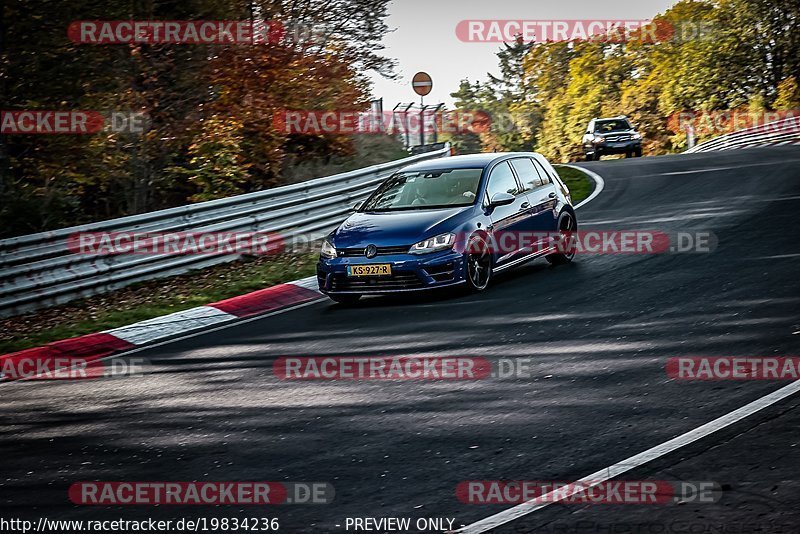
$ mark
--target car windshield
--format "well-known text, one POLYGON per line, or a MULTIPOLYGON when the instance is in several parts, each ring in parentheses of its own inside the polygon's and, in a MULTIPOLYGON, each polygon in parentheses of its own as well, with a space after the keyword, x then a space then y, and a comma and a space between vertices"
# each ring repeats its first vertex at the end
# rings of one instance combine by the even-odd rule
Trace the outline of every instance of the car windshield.
POLYGON ((604 133, 618 131, 630 130, 631 127, 627 120, 623 119, 615 119, 611 120, 597 121, 595 127, 595 133, 604 133))
POLYGON ((414 172, 402 172, 394 175, 380 186, 364 204, 360 211, 388 211, 418 209, 429 209, 466 206, 474 204, 482 172, 482 168, 466 168, 462 169, 425 170, 414 172))

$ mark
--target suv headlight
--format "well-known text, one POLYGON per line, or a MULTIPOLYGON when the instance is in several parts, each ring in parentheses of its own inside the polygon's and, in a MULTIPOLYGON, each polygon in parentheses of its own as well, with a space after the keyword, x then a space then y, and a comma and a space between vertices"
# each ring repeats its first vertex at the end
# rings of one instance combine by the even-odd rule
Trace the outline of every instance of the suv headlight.
POLYGON ((455 234, 451 233, 445 233, 422 241, 412 246, 409 253, 416 254, 422 254, 435 252, 452 248, 455 242, 455 234))
POLYGON ((327 259, 331 259, 336 258, 337 252, 334 246, 326 239, 323 242, 320 253, 320 256, 327 259))
POLYGON ((635 133, 632 135, 632 139, 637 140, 642 138, 641 134, 637 133, 635 133))
POLYGON ((605 138, 602 136, 598 135, 594 135, 593 138, 593 142, 597 143, 601 143, 605 141, 605 138))

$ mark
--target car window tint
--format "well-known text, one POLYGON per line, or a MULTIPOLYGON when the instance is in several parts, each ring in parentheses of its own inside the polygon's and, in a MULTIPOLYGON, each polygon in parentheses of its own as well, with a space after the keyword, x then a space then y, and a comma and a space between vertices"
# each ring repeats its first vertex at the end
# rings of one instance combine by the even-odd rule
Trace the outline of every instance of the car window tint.
POLYGON ((534 165, 538 172, 541 178, 543 186, 553 182, 552 179, 547 171, 545 170, 540 162, 532 160, 534 165))
POLYGON ((487 191, 490 200, 496 193, 503 192, 515 195, 519 193, 518 186, 508 162, 502 162, 495 167, 492 171, 489 179, 487 191))
POLYGON ((412 172, 399 172, 382 184, 362 206, 362 211, 386 211, 410 209, 439 208, 453 206, 466 206, 474 203, 483 171, 481 168, 465 168, 463 169, 437 169, 412 172))
POLYGON ((597 121, 595 128, 595 133, 607 133, 615 131, 620 131, 627 130, 631 129, 631 126, 627 120, 623 119, 613 119, 611 120, 597 121))
POLYGON ((533 162, 528 158, 517 158, 510 161, 519 178, 523 185, 523 190, 529 190, 534 189, 540 186, 544 183, 541 177, 546 175, 535 167, 533 162))

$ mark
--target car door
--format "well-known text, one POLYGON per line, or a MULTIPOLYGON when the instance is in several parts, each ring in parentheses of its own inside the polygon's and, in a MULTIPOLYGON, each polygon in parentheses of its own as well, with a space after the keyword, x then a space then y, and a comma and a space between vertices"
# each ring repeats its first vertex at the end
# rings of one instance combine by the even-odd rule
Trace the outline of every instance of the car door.
POLYGON ((536 217, 536 226, 537 230, 554 231, 558 229, 558 207, 559 199, 556 190, 556 185, 548 173, 540 163, 533 158, 530 158, 541 179, 541 186, 527 193, 531 204, 535 207, 536 217))
POLYGON ((495 262, 499 265, 520 256, 522 251, 518 245, 520 233, 531 230, 531 205, 507 160, 503 161, 493 167, 490 173, 487 184, 485 204, 488 208, 488 203, 494 194, 502 192, 512 194, 515 198, 514 202, 510 204, 491 208, 489 214, 492 224, 492 230, 495 240, 494 249, 496 257, 495 262))
MULTIPOLYGON (((549 176, 536 161, 528 157, 513 158, 510 162, 518 177, 530 205, 530 219, 525 228, 534 233, 543 235, 556 229, 556 218, 554 214, 557 198, 555 187, 549 176)), ((539 240, 534 243, 534 250, 541 250, 549 242, 546 240, 539 240)))

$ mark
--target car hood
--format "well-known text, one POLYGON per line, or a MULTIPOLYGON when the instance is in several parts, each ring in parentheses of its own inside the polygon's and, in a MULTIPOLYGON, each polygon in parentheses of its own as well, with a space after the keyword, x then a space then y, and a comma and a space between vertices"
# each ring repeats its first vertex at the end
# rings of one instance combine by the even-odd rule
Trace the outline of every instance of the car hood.
POLYGON ((443 233, 456 231, 465 215, 473 206, 455 208, 424 210, 408 210, 388 212, 357 212, 346 219, 331 235, 330 239, 336 248, 351 248, 364 247, 370 244, 378 246, 390 246, 411 245, 429 237, 443 233))

